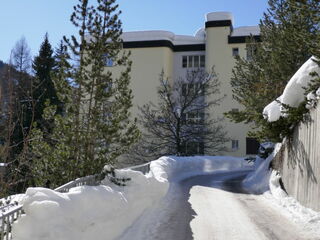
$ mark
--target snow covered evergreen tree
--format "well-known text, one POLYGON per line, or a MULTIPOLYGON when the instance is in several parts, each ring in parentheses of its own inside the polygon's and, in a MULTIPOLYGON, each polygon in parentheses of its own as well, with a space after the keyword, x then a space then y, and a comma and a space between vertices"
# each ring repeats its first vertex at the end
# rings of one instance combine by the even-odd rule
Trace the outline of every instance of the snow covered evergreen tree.
POLYGON ((221 119, 215 117, 213 113, 212 108, 220 103, 223 98, 219 93, 219 89, 220 83, 214 71, 207 73, 202 69, 192 71, 188 71, 185 77, 176 79, 172 83, 165 77, 163 73, 160 76, 160 85, 158 89, 158 96, 159 100, 157 104, 151 102, 141 107, 139 121, 144 128, 141 140, 132 150, 137 158, 144 158, 146 162, 164 155, 203 155, 205 152, 209 154, 214 154, 225 150, 225 144, 228 140, 226 132, 219 123, 221 119))
POLYGON ((39 176, 37 180, 37 185, 55 186, 75 178, 100 172, 105 164, 115 163, 117 157, 125 152, 135 141, 139 135, 136 123, 131 120, 129 110, 132 105, 132 93, 129 88, 131 64, 128 53, 122 53, 122 41, 120 37, 122 33, 118 7, 114 0, 97 0, 96 5, 89 5, 89 0, 80 0, 74 8, 74 12, 71 17, 72 24, 79 28, 79 37, 72 36, 71 39, 64 38, 67 45, 70 49, 76 63, 69 68, 64 54, 60 62, 63 66, 55 70, 55 82, 60 100, 64 102, 65 116, 54 116, 55 109, 51 107, 45 110, 46 118, 54 118, 55 127, 52 134, 53 144, 49 144, 43 141, 43 135, 40 130, 34 131, 34 136, 37 140, 32 147, 38 158, 37 164, 33 170, 35 176, 39 176), (123 71, 117 76, 113 76, 111 72, 106 69, 106 61, 111 61, 123 71), (57 173, 55 177, 51 175, 57 173))
POLYGON ((261 35, 261 40, 260 44, 250 39, 247 45, 247 50, 252 52, 250 60, 238 57, 233 72, 233 76, 231 82, 233 89, 233 97, 245 108, 241 111, 237 112, 228 112, 226 115, 231 119, 236 122, 254 123, 258 130, 250 134, 261 139, 277 141, 280 141, 279 130, 285 126, 271 124, 264 120, 262 114, 263 108, 269 103, 281 95, 284 88, 291 77, 310 56, 316 53, 314 49, 319 49, 319 45, 317 40, 319 37, 319 22, 316 18, 320 12, 320 2, 317 0, 305 0, 301 1, 289 0, 268 0, 269 6, 260 23, 261 35))

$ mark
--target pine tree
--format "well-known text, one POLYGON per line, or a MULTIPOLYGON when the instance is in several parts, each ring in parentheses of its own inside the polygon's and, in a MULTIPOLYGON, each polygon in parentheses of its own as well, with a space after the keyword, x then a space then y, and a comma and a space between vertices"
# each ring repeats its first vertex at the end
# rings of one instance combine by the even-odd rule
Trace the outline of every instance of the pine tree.
POLYGON ((261 35, 261 42, 258 43, 253 40, 249 40, 247 46, 247 50, 252 51, 252 59, 237 58, 231 81, 233 89, 233 97, 245 108, 241 111, 237 112, 228 112, 226 115, 231 119, 236 122, 254 123, 258 130, 250 134, 263 140, 269 140, 280 141, 279 133, 267 121, 263 119, 262 112, 264 107, 281 95, 284 88, 291 77, 309 57, 315 53, 315 44, 319 35, 319 23, 314 17, 319 15, 320 3, 318 0, 305 0, 301 1, 287 0, 269 0, 269 7, 260 23, 261 35))
POLYGON ((35 76, 35 80, 33 82, 33 87, 32 96, 35 103, 34 110, 35 108, 34 116, 34 120, 37 124, 37 125, 43 129, 45 128, 49 129, 49 124, 44 122, 42 116, 45 106, 45 102, 49 101, 51 105, 57 106, 57 112, 61 113, 62 104, 58 98, 52 77, 52 72, 55 64, 55 60, 53 55, 53 51, 48 39, 48 34, 46 34, 42 43, 39 51, 39 55, 35 57, 33 63, 32 67, 34 71, 35 76))
MULTIPOLYGON (((131 120, 129 109, 132 105, 132 93, 129 88, 131 64, 128 53, 122 53, 122 41, 120 37, 122 33, 119 17, 118 6, 114 0, 97 0, 97 6, 89 6, 87 0, 79 0, 79 4, 74 7, 74 12, 71 17, 71 21, 75 26, 80 28, 78 37, 74 36, 70 39, 64 38, 73 55, 78 62, 74 65, 68 66, 65 53, 59 62, 63 65, 56 68, 54 81, 58 89, 58 96, 64 103, 64 116, 54 116, 55 109, 50 107, 45 110, 46 119, 54 118, 55 126, 52 135, 54 143, 50 144, 42 142, 43 135, 39 129, 33 132, 36 140, 32 148, 40 160, 34 168, 34 175, 39 174, 38 185, 46 184, 53 186, 58 185, 57 181, 64 182, 75 178, 100 172, 105 164, 115 163, 117 157, 125 152, 135 141, 139 135, 135 122, 131 120), (111 72, 106 70, 105 66, 106 60, 111 61, 121 70, 119 75, 113 76, 111 72), (51 177, 50 184, 46 181, 52 172, 59 172, 59 179, 51 177)), ((63 52, 65 47, 61 45, 63 52)))

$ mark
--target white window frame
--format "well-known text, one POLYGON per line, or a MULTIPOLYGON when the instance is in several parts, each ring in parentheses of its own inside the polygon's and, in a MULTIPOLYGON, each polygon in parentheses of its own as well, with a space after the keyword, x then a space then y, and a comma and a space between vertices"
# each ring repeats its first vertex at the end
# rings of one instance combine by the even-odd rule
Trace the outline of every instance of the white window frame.
POLYGON ((185 114, 185 120, 187 124, 202 124, 204 122, 205 118, 205 113, 200 111, 190 111, 186 113, 185 114))
POLYGON ((239 56, 239 48, 238 47, 234 47, 233 49, 232 47, 232 56, 234 57, 239 56))
POLYGON ((194 94, 196 90, 196 89, 200 89, 199 95, 203 95, 204 93, 204 87, 202 83, 200 82, 197 82, 193 83, 186 83, 182 84, 182 96, 186 96, 190 94, 194 94))
POLYGON ((238 150, 239 148, 239 140, 231 140, 231 149, 234 150, 238 150))
POLYGON ((190 154, 197 155, 204 155, 204 142, 202 141, 198 141, 194 140, 196 141, 189 141, 184 143, 183 148, 185 149, 183 149, 186 154, 188 153, 188 149, 192 148, 191 147, 191 144, 196 144, 196 151, 193 153, 190 154), (203 146, 203 152, 201 151, 200 153, 201 147, 201 143, 203 146))
POLYGON ((183 55, 182 58, 182 68, 204 68, 205 66, 205 55, 203 54, 199 54, 201 55, 183 55))

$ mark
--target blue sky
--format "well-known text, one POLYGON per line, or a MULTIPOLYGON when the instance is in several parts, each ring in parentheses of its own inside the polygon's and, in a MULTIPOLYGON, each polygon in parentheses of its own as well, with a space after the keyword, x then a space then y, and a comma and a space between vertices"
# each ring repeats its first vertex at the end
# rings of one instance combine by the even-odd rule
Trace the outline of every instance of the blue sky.
MULTIPOLYGON (((217 11, 229 11, 233 13, 236 27, 241 26, 257 25, 267 7, 267 0, 117 0, 123 13, 121 16, 124 31, 145 30, 167 30, 179 34, 192 35, 198 29, 204 25, 204 17, 206 13, 217 11)), ((76 33, 76 29, 72 25, 69 20, 73 5, 77 3, 78 0, 1 0, 0 6, 0 28, 2 31, 0 39, 0 60, 8 61, 11 49, 13 48, 17 40, 24 36, 29 44, 33 56, 37 54, 41 43, 46 32, 48 32, 50 41, 55 48, 63 35, 69 36, 76 33)))

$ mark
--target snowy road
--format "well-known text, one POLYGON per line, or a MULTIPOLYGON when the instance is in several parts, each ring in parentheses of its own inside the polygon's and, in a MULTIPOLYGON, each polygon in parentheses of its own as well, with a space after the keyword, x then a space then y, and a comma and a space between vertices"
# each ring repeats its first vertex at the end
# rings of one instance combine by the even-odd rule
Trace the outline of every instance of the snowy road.
POLYGON ((191 183, 195 185, 191 188, 189 201, 197 215, 191 222, 191 226, 194 239, 201 240, 265 240, 269 239, 276 240, 291 240, 318 239, 306 235, 300 227, 290 221, 285 217, 280 214, 273 208, 267 204, 261 195, 249 195, 241 192, 241 188, 239 188, 239 177, 223 182, 220 182, 219 176, 212 176, 202 176, 188 179, 186 183, 191 183))
POLYGON ((249 172, 243 171, 242 172, 218 173, 207 175, 193 177, 172 185, 166 199, 156 208, 151 211, 153 212, 148 211, 130 228, 118 239, 125 240, 187 240, 191 239, 202 240, 263 240, 267 239, 278 240, 290 240, 319 239, 304 235, 303 230, 280 214, 273 208, 264 201, 263 196, 243 194, 240 187, 240 180, 249 172))

